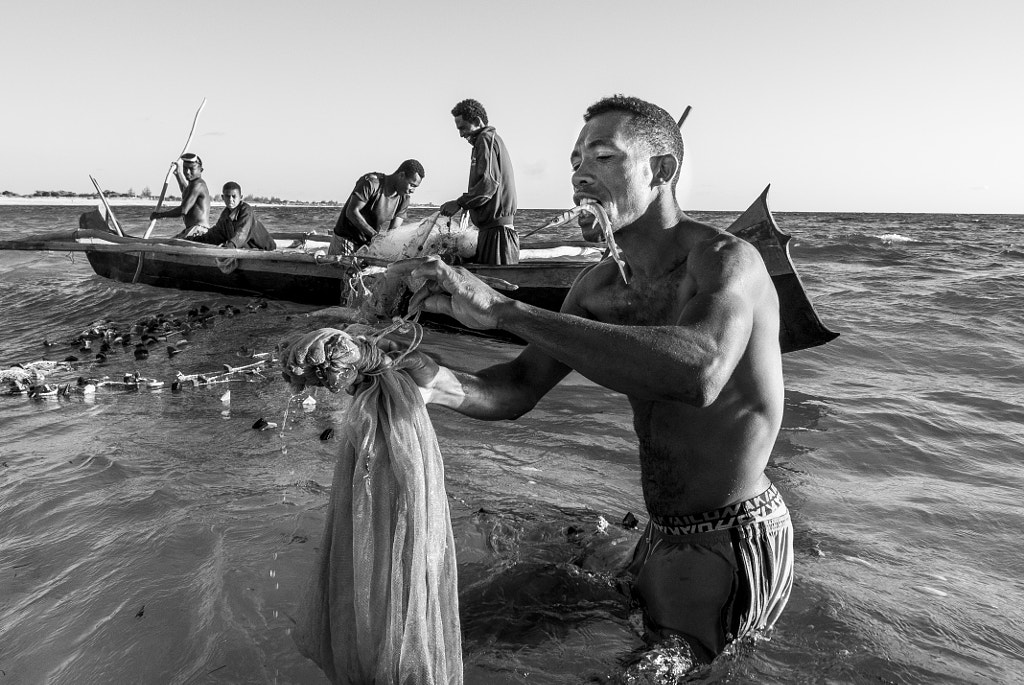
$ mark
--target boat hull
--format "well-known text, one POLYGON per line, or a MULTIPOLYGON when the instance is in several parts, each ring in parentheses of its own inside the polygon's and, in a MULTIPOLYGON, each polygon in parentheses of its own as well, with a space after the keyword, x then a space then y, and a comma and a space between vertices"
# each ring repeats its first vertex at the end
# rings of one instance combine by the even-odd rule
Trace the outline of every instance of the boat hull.
MULTIPOLYGON (((351 271, 337 264, 299 263, 269 259, 242 260, 231 273, 224 273, 217 265, 215 258, 202 255, 189 255, 87 251, 86 255, 94 271, 100 276, 126 283, 134 282, 164 288, 222 293, 227 295, 264 298, 312 305, 333 306, 344 304, 343 291, 351 271)), ((551 261, 542 263, 511 266, 471 265, 470 270, 481 275, 504 280, 519 286, 505 294, 516 300, 542 308, 556 310, 560 308, 574 279, 588 263, 575 261, 551 261)), ((451 326, 458 325, 454 320, 435 317, 451 326)))
MULTIPOLYGON (((346 281, 353 269, 337 260, 300 253, 257 253, 246 251, 205 248, 147 241, 107 234, 102 241, 115 244, 91 248, 85 253, 97 274, 114 280, 164 287, 288 301, 304 304, 332 306, 345 304, 346 281), (232 269, 220 269, 217 257, 230 259, 237 265, 232 269), (134 250, 140 243, 156 251, 140 253, 134 250)), ((780 349, 785 353, 822 345, 839 336, 822 324, 809 300, 789 255, 789 236, 780 231, 767 206, 768 187, 762 194, 727 230, 752 244, 759 250, 777 291, 780 308, 780 349)), ((559 310, 575 278, 593 261, 573 261, 558 259, 543 259, 536 261, 504 266, 466 265, 469 270, 479 275, 506 281, 518 287, 505 293, 518 301, 553 311, 559 310)), ((425 315, 424 320, 466 330, 454 319, 437 315, 425 315)), ((481 334, 510 338, 509 334, 488 331, 481 334)), ((96 235, 96 231, 86 231, 80 235, 96 235)), ((304 233, 288 239, 304 239, 304 233)))
POLYGON ((303 304, 331 306, 341 304, 341 289, 346 270, 322 265, 300 265, 269 260, 263 261, 246 261, 229 273, 223 273, 213 257, 146 253, 113 253, 88 251, 86 255, 94 271, 100 276, 127 283, 135 282, 158 287, 220 293, 228 295, 290 301, 303 304), (143 266, 139 270, 140 258, 143 266))

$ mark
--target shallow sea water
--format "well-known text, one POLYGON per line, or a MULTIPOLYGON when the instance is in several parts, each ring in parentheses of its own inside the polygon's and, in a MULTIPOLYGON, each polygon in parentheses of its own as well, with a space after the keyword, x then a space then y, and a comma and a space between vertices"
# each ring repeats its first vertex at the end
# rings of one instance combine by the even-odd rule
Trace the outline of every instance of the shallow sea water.
MULTIPOLYGON (((246 299, 114 283, 95 276, 82 255, 0 251, 0 366, 81 353, 64 343, 101 318, 127 323, 200 306, 239 308, 238 316, 219 315, 173 358, 154 351, 146 361, 120 351, 87 372, 117 378, 131 372, 168 381, 163 390, 99 390, 95 396, 42 399, 0 395, 0 683, 325 683, 318 669, 296 652, 288 631, 321 534, 337 444, 318 437, 340 421, 348 397, 321 392, 311 411, 293 402, 275 371, 223 385, 169 390, 175 372, 207 372, 244 363, 250 351, 270 351, 283 336, 323 325, 309 307, 277 302, 251 312, 246 299), (288 407, 285 430, 252 431, 258 417, 281 424, 288 407)), ((737 647, 697 678, 707 682, 1024 683, 1024 559, 1021 555, 1024 421, 1024 218, 1017 216, 783 214, 776 220, 793 237, 792 256, 820 315, 842 337, 822 348, 785 355, 786 414, 768 471, 794 513, 798 575, 790 604, 769 640, 737 647)), ((574 374, 516 422, 479 423, 443 409, 430 410, 442 449, 459 560, 460 601, 467 683, 613 683, 641 645, 610 577, 635 543, 636 533, 618 525, 627 511, 646 521, 628 402, 574 374)), ((444 363, 474 369, 514 356, 516 345, 449 332, 430 331, 423 347, 444 363)), ((0 240, 77 226, 78 207, 0 207, 0 240)), ((330 229, 336 209, 261 208, 265 223, 279 230, 330 229)), ((131 232, 141 232, 148 209, 125 207, 117 212, 131 232)), ((519 225, 527 231, 555 212, 527 209, 519 225)), ((724 227, 736 213, 693 213, 724 227)))

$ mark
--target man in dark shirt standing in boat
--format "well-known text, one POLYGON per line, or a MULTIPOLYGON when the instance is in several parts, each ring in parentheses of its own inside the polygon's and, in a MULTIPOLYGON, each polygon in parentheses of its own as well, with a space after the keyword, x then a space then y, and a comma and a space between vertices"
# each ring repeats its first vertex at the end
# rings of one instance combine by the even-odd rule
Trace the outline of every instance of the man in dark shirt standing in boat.
POLYGON ((179 168, 177 161, 173 165, 175 178, 179 186, 182 197, 180 206, 168 210, 151 212, 150 221, 162 218, 182 217, 186 228, 174 237, 182 238, 201 233, 210 228, 210 213, 211 195, 205 182, 202 178, 203 165, 198 155, 191 153, 181 155, 179 168))
POLYGON ((471 98, 458 103, 451 111, 459 134, 472 145, 471 164, 468 191, 458 198, 446 202, 439 207, 442 215, 451 216, 464 209, 479 230, 477 249, 474 261, 483 264, 517 264, 519 260, 519 240, 514 225, 514 216, 517 209, 517 194, 511 160, 503 141, 493 126, 489 126, 487 114, 482 104, 471 98))
POLYGON ((416 159, 409 159, 402 162, 396 171, 391 174, 372 172, 364 175, 358 180, 343 209, 334 228, 329 254, 348 254, 369 243, 377 233, 399 227, 404 221, 413 194, 425 176, 423 166, 416 159))
POLYGON ((230 181, 223 185, 223 197, 225 207, 215 226, 206 232, 186 239, 196 242, 220 246, 225 248, 271 250, 276 249, 276 243, 260 220, 256 216, 252 207, 242 200, 242 190, 238 183, 230 181))
MULTIPOLYGON (((772 627, 788 601, 793 579, 792 525, 786 505, 764 471, 781 425, 784 395, 779 333, 779 303, 773 283, 756 248, 733 235, 685 216, 674 195, 684 148, 676 124, 665 110, 635 98, 614 95, 591 106, 571 156, 574 202, 602 207, 624 260, 624 277, 611 258, 589 268, 575 281, 560 312, 552 312, 516 302, 488 287, 466 270, 433 258, 403 261, 390 268, 426 284, 413 296, 410 306, 453 316, 470 328, 507 330, 529 343, 515 360, 472 373, 440 366, 424 354, 413 353, 411 373, 427 401, 483 420, 515 419, 529 410, 572 370, 629 398, 639 443, 642 490, 651 519, 624 574, 644 612, 647 635, 653 640, 674 636, 686 641, 698 661, 710 661, 732 638, 745 638, 772 627)), ((579 221, 586 240, 602 239, 594 217, 584 213, 579 221)))

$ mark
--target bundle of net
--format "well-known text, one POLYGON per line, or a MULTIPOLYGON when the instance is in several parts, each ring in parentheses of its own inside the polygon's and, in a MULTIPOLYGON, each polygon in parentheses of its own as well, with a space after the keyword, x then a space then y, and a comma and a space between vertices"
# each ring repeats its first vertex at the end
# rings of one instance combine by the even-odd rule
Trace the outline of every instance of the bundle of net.
POLYGON ((312 385, 355 392, 338 425, 341 446, 334 474, 323 539, 314 571, 301 603, 294 635, 300 651, 319 665, 333 683, 461 683, 463 679, 455 549, 439 445, 417 385, 407 373, 407 356, 423 337, 417 324, 406 324, 413 327, 413 342, 404 351, 384 351, 378 346, 384 334, 356 334, 354 329, 321 328, 283 343, 280 356, 286 378, 294 387, 312 385))

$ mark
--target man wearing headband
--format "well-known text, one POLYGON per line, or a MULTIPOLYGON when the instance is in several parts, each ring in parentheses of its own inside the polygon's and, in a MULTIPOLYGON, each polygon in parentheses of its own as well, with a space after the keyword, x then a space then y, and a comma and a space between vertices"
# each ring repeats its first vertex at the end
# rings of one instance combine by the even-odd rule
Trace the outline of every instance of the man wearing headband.
POLYGON ((181 205, 167 210, 151 213, 150 220, 179 217, 184 221, 185 229, 174 237, 181 238, 202 234, 210 228, 210 214, 211 194, 202 176, 203 167, 201 159, 195 153, 186 153, 172 165, 175 177, 182 195, 181 205), (181 168, 177 167, 180 161, 181 168))
POLYGON ((329 254, 349 254, 370 242, 378 233, 396 228, 403 223, 413 194, 423 179, 425 172, 420 162, 414 159, 409 159, 402 162, 396 171, 391 174, 372 172, 364 175, 358 180, 341 213, 334 228, 329 254))

